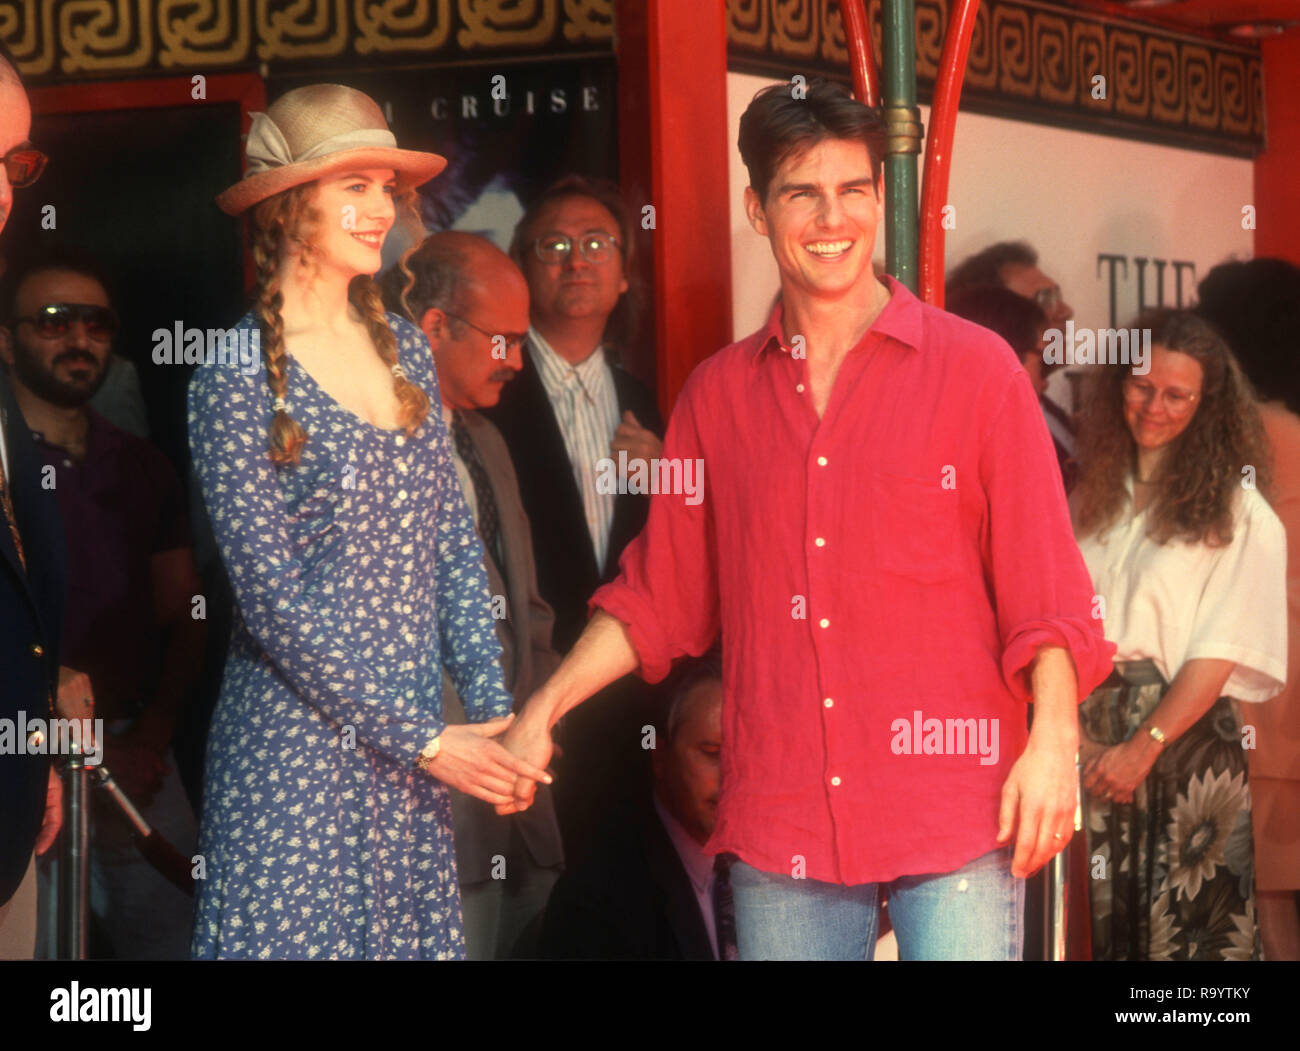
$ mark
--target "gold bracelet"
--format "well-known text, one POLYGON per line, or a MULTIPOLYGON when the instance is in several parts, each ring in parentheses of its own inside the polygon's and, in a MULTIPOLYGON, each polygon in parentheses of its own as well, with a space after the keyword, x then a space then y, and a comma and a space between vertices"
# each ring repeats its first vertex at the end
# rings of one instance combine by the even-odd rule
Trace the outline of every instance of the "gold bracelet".
POLYGON ((1166 734, 1153 724, 1149 724, 1147 728, 1149 736, 1162 746, 1166 744, 1166 734))

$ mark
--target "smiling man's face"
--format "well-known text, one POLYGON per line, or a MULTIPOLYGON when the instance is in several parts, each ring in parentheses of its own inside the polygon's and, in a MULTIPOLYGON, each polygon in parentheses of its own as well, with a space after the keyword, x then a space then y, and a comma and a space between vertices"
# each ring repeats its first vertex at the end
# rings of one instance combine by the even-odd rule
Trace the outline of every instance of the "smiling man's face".
POLYGON ((746 212, 755 231, 767 237, 781 273, 783 290, 815 297, 839 297, 865 281, 873 281, 872 258, 876 231, 882 212, 882 199, 871 177, 871 157, 864 142, 830 138, 786 159, 775 173, 763 202, 752 188, 745 189, 746 212))
POLYGON ((616 219, 607 208, 594 198, 575 195, 554 199, 542 208, 531 225, 520 263, 528 285, 533 321, 543 327, 586 318, 607 319, 628 287, 622 263, 622 246, 613 250, 603 262, 591 263, 576 246, 585 234, 599 233, 621 241, 621 236, 616 219), (564 262, 544 262, 536 255, 536 241, 550 233, 567 236, 573 246, 564 262))

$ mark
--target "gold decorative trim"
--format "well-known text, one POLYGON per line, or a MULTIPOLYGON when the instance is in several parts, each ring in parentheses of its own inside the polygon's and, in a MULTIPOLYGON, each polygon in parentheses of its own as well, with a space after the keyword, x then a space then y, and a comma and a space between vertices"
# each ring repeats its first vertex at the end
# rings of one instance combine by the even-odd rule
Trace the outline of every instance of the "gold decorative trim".
POLYGON ((339 69, 358 57, 423 56, 437 62, 498 55, 511 58, 613 49, 615 0, 0 0, 0 36, 12 51, 24 76, 36 84, 190 70, 221 72, 266 63, 292 68, 298 64, 339 69))
MULTIPOLYGON (((976 16, 963 90, 963 108, 1245 156, 1256 155, 1263 147, 1262 69, 1257 47, 1225 43, 1071 8, 1053 0, 984 0, 976 16), (1105 76, 1105 96, 1094 99, 1093 77, 1105 76)), ((838 0, 727 0, 729 69, 779 76, 825 72, 848 80, 848 60, 838 0)), ((916 40, 919 95, 928 102, 937 72, 948 19, 949 0, 916 0, 916 40)), ((881 53, 881 0, 867 0, 867 12, 877 64, 881 53)))

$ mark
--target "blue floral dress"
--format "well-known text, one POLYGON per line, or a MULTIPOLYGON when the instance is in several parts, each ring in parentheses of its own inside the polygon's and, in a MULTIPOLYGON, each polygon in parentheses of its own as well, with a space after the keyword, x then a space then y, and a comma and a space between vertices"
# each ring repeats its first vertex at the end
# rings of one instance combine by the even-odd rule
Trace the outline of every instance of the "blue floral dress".
MULTIPOLYGON (((202 861, 192 953, 197 958, 324 959, 464 957, 448 788, 413 766, 418 752, 442 730, 441 669, 446 666, 472 722, 508 713, 481 547, 455 474, 430 349, 421 330, 390 314, 403 370, 430 395, 431 411, 414 436, 375 427, 339 405, 289 357, 288 409, 309 435, 298 466, 276 468, 266 456, 272 401, 264 369, 245 376, 237 365, 210 364, 197 369, 189 389, 189 432, 194 464, 236 601, 232 639, 209 739, 200 843, 202 861)), ((258 321, 249 313, 237 328, 255 333, 258 321)))

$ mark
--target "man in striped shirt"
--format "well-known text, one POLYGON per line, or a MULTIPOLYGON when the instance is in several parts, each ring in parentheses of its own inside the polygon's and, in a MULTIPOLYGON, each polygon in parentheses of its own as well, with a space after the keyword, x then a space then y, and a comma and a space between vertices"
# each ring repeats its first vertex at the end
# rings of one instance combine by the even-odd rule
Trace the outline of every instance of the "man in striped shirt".
MULTIPOLYGON (((530 286, 530 325, 520 374, 504 389, 498 407, 485 413, 506 438, 534 539, 540 595, 555 609, 554 648, 565 653, 587 624, 587 601, 599 585, 615 577, 623 549, 640 532, 648 512, 648 494, 613 491, 599 480, 608 478, 610 461, 652 459, 661 453, 662 424, 652 392, 620 366, 616 347, 635 334, 632 314, 631 236, 623 203, 613 184, 571 176, 546 189, 527 211, 516 230, 510 250, 530 286)), ((562 731, 563 765, 573 772, 555 800, 569 858, 581 857, 600 820, 635 781, 641 727, 649 721, 646 689, 628 678, 569 720, 562 731)))

